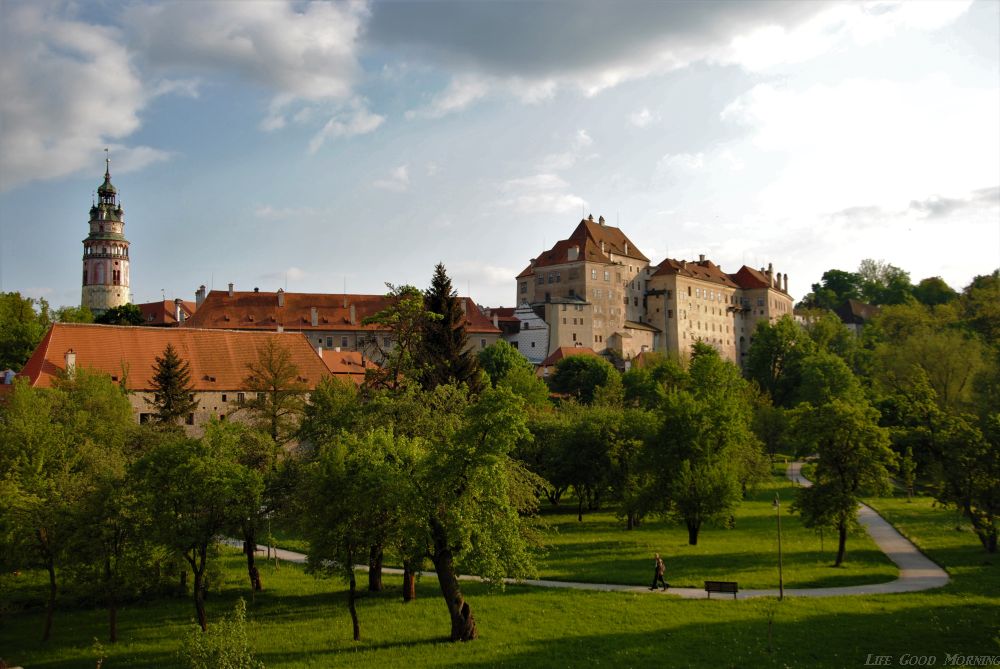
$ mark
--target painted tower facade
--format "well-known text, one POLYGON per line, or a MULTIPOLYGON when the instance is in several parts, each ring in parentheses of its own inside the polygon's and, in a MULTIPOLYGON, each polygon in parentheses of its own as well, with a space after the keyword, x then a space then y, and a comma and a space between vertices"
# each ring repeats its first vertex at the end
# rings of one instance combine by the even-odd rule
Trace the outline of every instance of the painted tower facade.
POLYGON ((129 302, 129 244, 124 235, 124 223, 123 210, 110 177, 110 160, 106 160, 106 171, 103 183, 97 190, 98 200, 90 209, 89 234, 83 242, 84 250, 83 261, 82 304, 98 315, 113 307, 125 305, 129 302))

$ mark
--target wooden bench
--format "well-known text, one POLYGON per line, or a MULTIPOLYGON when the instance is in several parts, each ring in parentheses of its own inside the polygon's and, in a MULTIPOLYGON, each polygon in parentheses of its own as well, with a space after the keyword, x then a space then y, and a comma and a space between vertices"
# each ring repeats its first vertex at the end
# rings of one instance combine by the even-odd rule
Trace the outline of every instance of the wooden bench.
POLYGON ((717 581, 704 581, 704 589, 705 589, 710 600, 712 592, 721 593, 732 593, 735 601, 738 588, 737 582, 717 581))

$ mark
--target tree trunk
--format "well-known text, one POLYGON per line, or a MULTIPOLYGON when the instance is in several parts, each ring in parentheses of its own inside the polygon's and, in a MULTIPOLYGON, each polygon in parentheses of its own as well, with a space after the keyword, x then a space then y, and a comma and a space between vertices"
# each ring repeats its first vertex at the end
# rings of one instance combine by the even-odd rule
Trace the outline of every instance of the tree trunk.
POLYGON ((53 621, 55 604, 57 593, 57 585, 54 561, 51 555, 47 555, 46 566, 49 576, 49 595, 47 605, 46 616, 42 641, 47 642, 50 638, 53 621))
POLYGON ((117 642, 117 603, 116 590, 114 586, 111 563, 110 557, 105 559, 105 586, 109 619, 109 640, 112 644, 117 642))
POLYGON ((191 555, 185 554, 185 558, 190 564, 193 574, 193 579, 196 613, 198 618, 198 622, 203 632, 207 631, 207 620, 204 601, 205 597, 205 585, 204 578, 207 556, 207 545, 203 545, 196 548, 197 552, 192 551, 191 555))
POLYGON ((698 537, 700 529, 700 521, 688 520, 686 522, 689 538, 688 536, 689 545, 697 545, 698 537))
POLYGON ((447 538, 443 528, 434 522, 433 527, 435 550, 432 560, 434 564, 442 594, 446 602, 451 620, 451 633, 450 640, 455 641, 468 641, 477 638, 478 634, 474 618, 468 603, 464 600, 455 571, 452 553, 447 544, 447 538))
POLYGON ((368 564, 369 568, 368 573, 368 590, 371 592, 379 592, 383 590, 382 575, 382 565, 384 553, 383 548, 380 544, 375 544, 370 547, 368 564))
POLYGON ((403 601, 407 602, 415 600, 416 596, 415 589, 415 574, 409 562, 404 562, 403 585, 403 601))
POLYGON ((583 499, 583 495, 578 495, 578 522, 582 522, 583 499))
POLYGON ((838 567, 841 566, 845 558, 846 549, 847 527, 846 523, 842 522, 838 524, 838 533, 839 537, 838 542, 838 550, 834 566, 838 567))
POLYGON ((632 512, 627 512, 627 530, 630 530, 634 529, 634 516, 632 512))
POLYGON ((254 528, 250 527, 245 529, 244 534, 245 538, 244 543, 244 553, 246 554, 248 574, 252 591, 257 592, 262 591, 262 582, 259 571, 255 563, 256 537, 256 532, 254 528))
POLYGON ((180 571, 179 582, 178 586, 179 594, 182 596, 186 595, 187 577, 187 571, 182 567, 180 571))
POLYGON ((356 599, 356 581, 354 569, 352 564, 350 574, 349 583, 348 604, 353 626, 353 641, 360 641, 360 626, 355 603, 356 599))

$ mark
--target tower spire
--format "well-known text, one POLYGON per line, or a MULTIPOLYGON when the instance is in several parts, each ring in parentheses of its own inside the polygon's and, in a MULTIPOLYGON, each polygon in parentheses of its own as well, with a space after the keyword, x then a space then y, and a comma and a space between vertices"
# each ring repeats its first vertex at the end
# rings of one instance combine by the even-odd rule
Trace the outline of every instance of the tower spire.
POLYGON ((104 150, 106 154, 106 173, 105 175, 106 179, 110 179, 110 163, 109 148, 106 147, 104 150))

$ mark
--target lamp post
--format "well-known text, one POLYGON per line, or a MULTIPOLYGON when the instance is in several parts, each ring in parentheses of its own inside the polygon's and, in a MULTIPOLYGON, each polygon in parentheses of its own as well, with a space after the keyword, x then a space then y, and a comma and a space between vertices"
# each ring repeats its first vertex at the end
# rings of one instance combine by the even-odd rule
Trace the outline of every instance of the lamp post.
POLYGON ((776 492, 773 505, 776 511, 778 539, 778 556, 779 578, 779 600, 783 600, 783 581, 782 558, 781 530, 780 517, 780 500, 778 495, 776 492))

